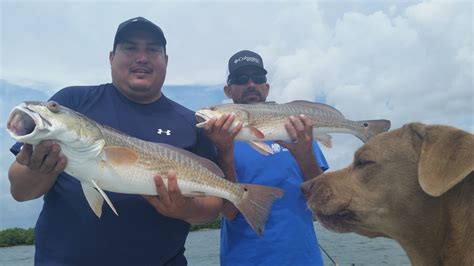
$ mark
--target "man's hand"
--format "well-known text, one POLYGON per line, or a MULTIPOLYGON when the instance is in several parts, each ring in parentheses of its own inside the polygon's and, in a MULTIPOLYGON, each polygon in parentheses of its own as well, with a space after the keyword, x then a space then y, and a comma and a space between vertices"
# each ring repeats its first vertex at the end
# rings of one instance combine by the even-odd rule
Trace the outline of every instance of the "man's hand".
POLYGON ((169 171, 167 175, 168 185, 168 189, 160 175, 156 175, 154 178, 156 189, 158 196, 144 196, 153 207, 160 213, 165 216, 177 219, 180 219, 192 224, 199 224, 209 222, 216 218, 222 206, 222 201, 220 198, 207 196, 196 198, 184 197, 178 186, 176 172, 174 171, 169 171))
POLYGON ((191 204, 192 198, 187 198, 183 196, 178 186, 177 182, 176 171, 169 171, 167 176, 168 184, 168 189, 160 175, 156 175, 154 178, 156 189, 158 196, 144 196, 149 202, 161 214, 169 217, 183 220, 187 220, 189 218, 187 214, 188 213, 187 209, 191 204))
POLYGON ((323 172, 318 165, 313 150, 313 123, 311 119, 304 115, 301 115, 297 117, 291 115, 285 125, 285 127, 293 143, 288 143, 284 141, 275 141, 280 145, 288 149, 297 162, 305 181, 321 174, 323 172))
POLYGON ((60 155, 61 148, 58 144, 54 143, 50 140, 44 140, 37 145, 33 152, 33 146, 29 144, 24 144, 19 152, 16 157, 16 160, 18 164, 28 167, 31 171, 35 171, 37 173, 41 175, 58 175, 63 172, 67 164, 67 160, 66 157, 60 155))
POLYGON ((225 152, 233 149, 233 145, 235 137, 240 131, 242 127, 242 123, 238 123, 233 129, 230 129, 235 118, 235 116, 230 114, 223 114, 219 119, 213 118, 207 121, 205 125, 204 129, 209 138, 215 144, 217 148, 220 152, 225 152))
POLYGON ((312 145, 313 139, 313 123, 311 119, 304 115, 301 115, 297 117, 291 115, 285 123, 285 127, 292 142, 290 143, 280 140, 276 142, 290 151, 295 158, 303 158, 309 154, 307 153, 313 153, 312 145))

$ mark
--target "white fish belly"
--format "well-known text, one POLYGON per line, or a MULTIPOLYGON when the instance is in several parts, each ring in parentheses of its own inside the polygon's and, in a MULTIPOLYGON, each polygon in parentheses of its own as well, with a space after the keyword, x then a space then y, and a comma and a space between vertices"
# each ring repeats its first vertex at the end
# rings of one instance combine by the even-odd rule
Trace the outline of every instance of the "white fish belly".
POLYGON ((80 165, 67 163, 68 165, 65 171, 72 176, 78 179, 81 183, 93 186, 92 181, 93 179, 102 190, 120 193, 132 194, 155 195, 157 194, 153 177, 156 173, 135 167, 114 167, 106 164, 98 160, 91 160, 80 165))
POLYGON ((119 167, 107 166, 105 168, 100 170, 101 174, 96 182, 103 190, 120 193, 148 195, 157 195, 154 177, 158 173, 155 171, 146 170, 141 167, 131 166, 123 166, 119 167))
POLYGON ((274 140, 288 140, 289 136, 284 125, 275 125, 274 127, 270 128, 259 128, 260 131, 264 134, 264 138, 262 139, 258 138, 252 130, 246 127, 242 128, 242 129, 236 137, 236 139, 241 140, 274 140))
MULTIPOLYGON (((82 183, 83 181, 92 185, 91 181, 93 178, 100 188, 106 191, 129 194, 152 195, 157 195, 156 186, 154 180, 154 176, 158 173, 155 171, 147 170, 140 167, 131 166, 125 167, 114 167, 99 163, 94 167, 92 164, 85 167, 81 167, 81 171, 75 171, 77 175, 76 176, 82 183), (92 171, 91 169, 97 169, 96 171, 92 171), (89 171, 85 172, 86 167, 89 171)), ((227 199, 234 202, 238 200, 235 195, 231 194, 229 191, 222 188, 190 181, 190 178, 186 178, 180 179, 178 176, 178 185, 182 194, 194 195, 198 192, 207 195, 215 196, 227 199)), ((166 174, 160 174, 166 187, 168 186, 168 182, 166 174)))
POLYGON ((228 200, 232 202, 236 202, 239 200, 237 196, 224 189, 216 187, 211 186, 207 186, 190 181, 186 180, 179 180, 179 177, 178 180, 178 185, 183 195, 184 194, 190 194, 192 195, 196 193, 194 192, 202 192, 207 195, 214 196, 227 199, 228 200))
POLYGON ((313 135, 325 134, 336 133, 344 133, 357 135, 359 132, 356 131, 348 128, 338 127, 316 127, 314 128, 313 129, 313 135))

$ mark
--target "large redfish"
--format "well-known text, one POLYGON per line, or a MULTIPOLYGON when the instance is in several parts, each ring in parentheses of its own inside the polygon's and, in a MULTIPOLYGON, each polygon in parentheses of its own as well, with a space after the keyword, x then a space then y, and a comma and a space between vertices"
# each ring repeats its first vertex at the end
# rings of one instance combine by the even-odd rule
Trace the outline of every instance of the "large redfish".
POLYGON ((167 174, 170 169, 176 171, 178 185, 184 196, 201 196, 210 195, 226 199, 234 204, 257 234, 262 234, 268 216, 269 210, 274 200, 281 197, 284 193, 281 189, 257 185, 231 183, 224 179, 224 175, 220 168, 211 161, 179 148, 167 144, 147 142, 121 133, 109 127, 100 124, 74 111, 64 107, 54 102, 25 102, 15 107, 11 112, 7 125, 7 130, 14 139, 20 142, 36 145, 43 140, 52 140, 61 146, 61 152, 69 159, 65 172, 79 180, 88 203, 96 215, 100 218, 104 199, 117 215, 117 211, 104 191, 148 195, 157 195, 153 177, 158 173, 164 178, 164 182, 167 186, 167 174))
POLYGON ((258 151, 264 154, 273 153, 272 149, 262 141, 267 140, 288 140, 289 138, 284 125, 289 116, 297 116, 302 114, 312 119, 313 123, 313 136, 328 148, 332 146, 331 137, 328 133, 346 133, 354 135, 365 142, 374 136, 390 129, 390 120, 376 120, 354 121, 346 119, 342 113, 329 105, 300 100, 282 104, 278 104, 273 102, 250 104, 223 104, 200 109, 196 111, 196 116, 199 122, 198 127, 204 127, 206 121, 212 118, 218 118, 224 114, 229 113, 235 115, 233 127, 240 123, 244 126, 235 139, 248 141, 251 146, 258 151))

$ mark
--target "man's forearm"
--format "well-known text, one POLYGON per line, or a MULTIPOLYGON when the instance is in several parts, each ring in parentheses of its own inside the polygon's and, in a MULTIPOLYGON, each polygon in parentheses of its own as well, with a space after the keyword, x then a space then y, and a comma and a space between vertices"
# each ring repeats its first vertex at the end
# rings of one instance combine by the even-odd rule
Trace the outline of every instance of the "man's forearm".
POLYGON ((239 211, 238 210, 233 203, 229 202, 228 200, 224 200, 222 209, 222 213, 226 219, 233 220, 237 215, 239 211))
POLYGON ((210 222, 216 219, 218 216, 222 207, 223 200, 221 198, 210 196, 205 197, 199 197, 193 198, 192 203, 193 206, 189 206, 189 218, 185 219, 188 223, 193 224, 202 224, 210 222))
MULTIPOLYGON (((235 166, 234 157, 234 153, 233 148, 226 151, 219 151, 218 158, 218 162, 219 166, 224 173, 226 179, 230 181, 235 183, 237 182, 235 166)), ((232 220, 235 218, 238 212, 237 208, 230 202, 224 199, 222 209, 222 213, 227 219, 232 220)))
POLYGON ((302 156, 299 158, 294 157, 303 175, 304 181, 306 181, 315 177, 323 173, 323 172, 317 163, 316 157, 315 156, 312 150, 305 156, 302 156))
POLYGON ((224 174, 226 179, 230 181, 235 183, 237 182, 236 175, 234 160, 234 154, 233 149, 230 149, 226 151, 219 151, 218 154, 218 159, 217 157, 219 167, 220 167, 224 174))
POLYGON ((11 193, 14 199, 18 201, 26 201, 30 200, 35 199, 43 195, 51 188, 54 183, 56 179, 56 174, 43 175, 36 173, 25 166, 18 164, 16 161, 10 166, 8 174, 11 186, 11 193))

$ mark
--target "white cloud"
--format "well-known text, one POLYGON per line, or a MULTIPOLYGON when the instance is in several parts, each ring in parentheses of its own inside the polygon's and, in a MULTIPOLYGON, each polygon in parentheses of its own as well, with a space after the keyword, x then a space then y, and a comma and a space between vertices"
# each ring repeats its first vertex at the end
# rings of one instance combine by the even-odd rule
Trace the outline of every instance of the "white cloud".
POLYGON ((367 14, 356 12, 346 12, 334 23, 334 27, 320 19, 322 11, 317 8, 307 8, 296 16, 280 21, 279 27, 289 24, 304 25, 305 33, 304 38, 297 38, 289 49, 285 40, 276 39, 271 45, 260 47, 266 57, 275 58, 271 64, 272 98, 278 101, 285 101, 304 98, 315 99, 319 96, 326 98, 327 102, 339 108, 350 119, 364 119, 385 117, 391 119, 395 128, 410 121, 422 121, 428 123, 446 123, 467 129, 472 128, 472 116, 474 112, 473 70, 472 61, 473 56, 472 13, 471 4, 464 2, 423 2, 398 11, 392 6, 389 12, 378 11, 367 14), (309 16, 317 19, 307 22, 309 16))
MULTIPOLYGON (((473 35, 473 4, 467 1, 395 1, 388 1, 323 1, 317 2, 303 1, 253 2, 249 1, 203 2, 171 2, 161 1, 128 3, 107 1, 73 2, 2 2, 1 15, 1 65, 0 78, 19 83, 41 84, 41 90, 52 92, 64 86, 108 82, 110 78, 108 56, 116 28, 121 21, 139 15, 154 21, 162 27, 168 40, 169 64, 166 84, 222 84, 225 78, 227 59, 238 50, 247 49, 255 50, 263 56, 271 84, 270 100, 282 102, 298 99, 314 100, 321 99, 336 107, 350 119, 359 120, 382 118, 390 118, 394 129, 407 122, 418 121, 454 125, 474 133, 473 35)), ((333 170, 343 166, 351 161, 353 152, 362 143, 353 136, 337 135, 334 139, 334 149, 324 151, 333 170)))

